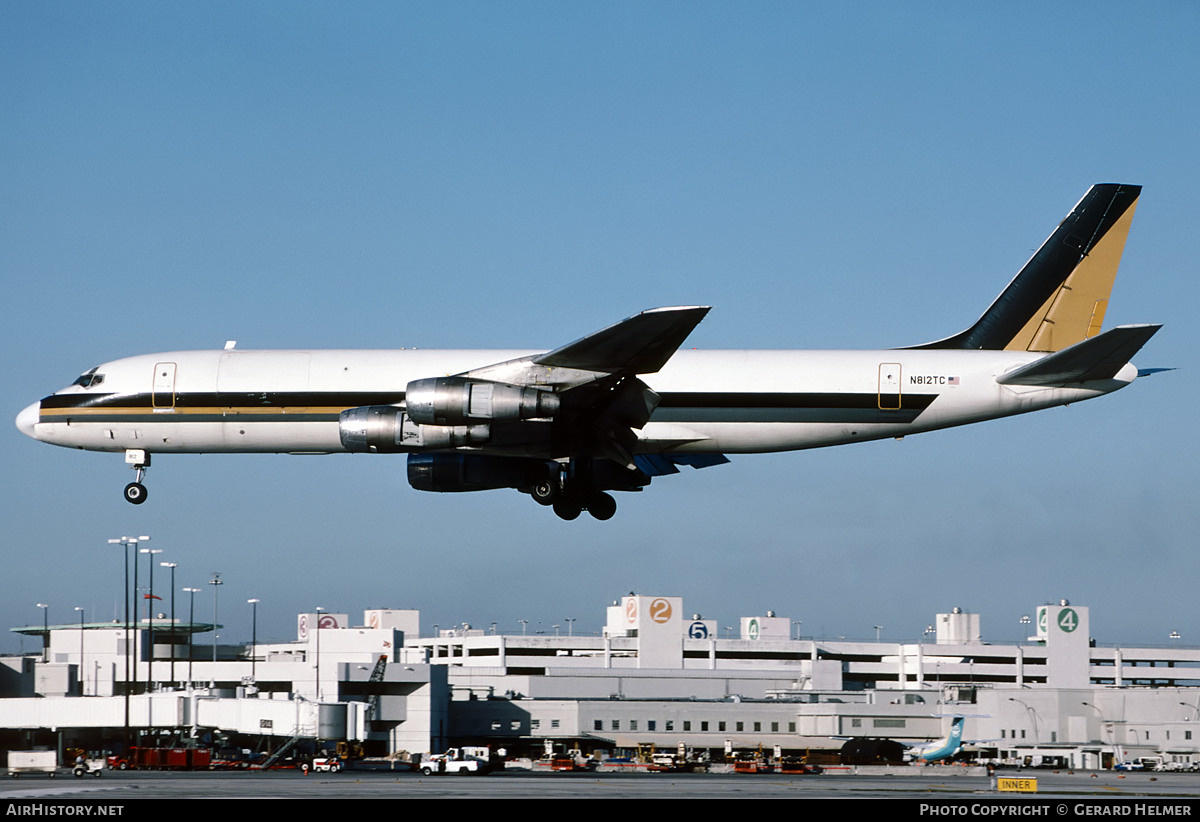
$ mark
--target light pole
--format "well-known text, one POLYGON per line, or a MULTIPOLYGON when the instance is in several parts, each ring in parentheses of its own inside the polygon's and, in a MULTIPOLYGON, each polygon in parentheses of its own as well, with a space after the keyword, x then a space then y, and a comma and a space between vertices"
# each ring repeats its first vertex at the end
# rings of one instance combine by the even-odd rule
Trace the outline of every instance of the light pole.
POLYGON ((252 607, 252 647, 251 651, 252 673, 251 679, 256 682, 256 654, 257 656, 256 641, 257 606, 260 600, 256 598, 246 600, 252 607))
POLYGON ((315 661, 316 683, 316 699, 319 703, 321 696, 320 661, 320 644, 321 616, 325 609, 321 606, 316 606, 316 657, 315 661))
POLYGON ((1037 711, 1025 702, 1022 700, 1010 697, 1009 700, 1022 705, 1027 711, 1032 718, 1033 722, 1034 738, 1035 747, 1036 746, 1040 745, 1040 734, 1038 729, 1037 716, 1037 711))
POLYGON ((207 583, 213 586, 214 598, 213 636, 212 653, 212 660, 214 664, 213 672, 210 681, 215 688, 215 677, 216 671, 215 664, 217 660, 217 632, 219 586, 223 584, 219 572, 214 572, 213 578, 207 583))
POLYGON ((124 708, 125 747, 127 752, 131 743, 130 732, 130 695, 131 691, 130 664, 131 642, 130 611, 129 582, 129 546, 135 546, 140 541, 149 541, 150 537, 144 535, 136 538, 125 536, 108 540, 108 544, 118 544, 123 547, 124 559, 124 619, 125 645, 124 708))
POLYGON ((153 672, 154 646, 154 605, 153 582, 154 555, 162 553, 162 549, 152 549, 144 548, 139 549, 139 553, 147 554, 149 562, 149 590, 146 600, 148 604, 147 614, 149 621, 148 643, 149 641, 148 665, 147 692, 152 691, 154 687, 153 672))
POLYGON ((141 659, 141 642, 140 617, 141 611, 138 599, 140 595, 139 578, 139 565, 138 550, 135 542, 135 549, 133 559, 133 568, 134 576, 132 594, 132 606, 133 634, 135 649, 131 649, 131 653, 134 653, 132 675, 135 694, 138 681, 138 670, 141 659))
POLYGON ((1113 755, 1116 755, 1115 732, 1110 723, 1107 721, 1098 707, 1083 700, 1080 704, 1093 710, 1097 713, 1101 723, 1101 733, 1103 733, 1107 724, 1109 733, 1109 743, 1113 750, 1113 755))
POLYGON ((171 629, 171 639, 170 672, 169 679, 172 684, 173 689, 175 680, 174 673, 175 651, 177 639, 177 626, 175 616, 175 569, 178 563, 170 562, 163 562, 159 565, 170 569, 171 579, 170 587, 171 593, 171 609, 170 613, 171 629))
POLYGON ((564 620, 568 625, 568 635, 573 637, 573 623, 576 618, 564 618, 564 620))
POLYGON ((48 604, 42 603, 37 603, 37 606, 43 610, 43 616, 44 630, 42 636, 43 643, 42 662, 47 664, 48 660, 49 630, 48 632, 48 604))
POLYGON ((188 691, 191 691, 193 682, 192 671, 193 656, 194 620, 194 604, 195 594, 202 590, 200 589, 189 587, 181 589, 190 594, 189 618, 188 631, 188 691))
POLYGON ((84 667, 84 609, 76 605, 75 610, 79 613, 80 639, 80 655, 79 668, 80 690, 80 696, 85 695, 84 678, 85 674, 84 667))

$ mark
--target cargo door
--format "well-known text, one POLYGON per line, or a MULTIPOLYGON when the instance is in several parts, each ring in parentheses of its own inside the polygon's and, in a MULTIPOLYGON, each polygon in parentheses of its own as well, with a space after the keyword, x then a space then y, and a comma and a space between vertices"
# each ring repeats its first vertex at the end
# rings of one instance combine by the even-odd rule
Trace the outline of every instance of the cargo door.
POLYGON ((878 407, 882 410, 898 410, 901 406, 901 365, 897 363, 883 363, 879 365, 878 376, 878 407))
POLYGON ((155 365, 152 387, 152 405, 155 410, 169 410, 174 409, 176 403, 175 390, 177 364, 172 362, 163 362, 155 365))

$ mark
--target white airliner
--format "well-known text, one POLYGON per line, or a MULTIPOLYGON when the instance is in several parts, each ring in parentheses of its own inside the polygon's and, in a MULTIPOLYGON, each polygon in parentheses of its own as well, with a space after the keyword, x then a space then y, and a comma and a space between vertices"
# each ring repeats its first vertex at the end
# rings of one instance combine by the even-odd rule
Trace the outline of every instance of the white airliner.
POLYGON ((938 740, 908 746, 904 754, 905 758, 916 761, 933 762, 940 761, 954 757, 961 749, 963 744, 962 735, 965 721, 963 716, 955 716, 952 720, 950 730, 946 736, 938 740))
POLYGON ((403 350, 220 350, 161 353, 121 359, 92 368, 71 385, 29 406, 17 416, 17 428, 32 438, 66 447, 124 453, 137 478, 124 489, 128 502, 144 503, 143 474, 155 453, 407 453, 409 483, 421 491, 458 492, 514 487, 569 520, 586 510, 597 519, 610 519, 617 505, 608 491, 637 491, 660 475, 727 462, 726 454, 797 450, 908 435, 1078 402, 1115 391, 1139 375, 1129 360, 1161 326, 1129 325, 1099 331, 1141 187, 1104 183, 1091 188, 979 320, 958 335, 924 345, 880 351, 677 350, 710 308, 691 306, 651 309, 553 351, 403 350))

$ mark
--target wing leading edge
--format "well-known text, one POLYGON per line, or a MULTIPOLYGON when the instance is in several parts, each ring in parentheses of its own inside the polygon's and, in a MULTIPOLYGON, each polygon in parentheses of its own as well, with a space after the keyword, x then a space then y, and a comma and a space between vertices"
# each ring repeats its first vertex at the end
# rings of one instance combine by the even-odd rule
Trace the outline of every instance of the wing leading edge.
POLYGON ((681 306, 650 309, 532 359, 535 364, 614 374, 649 374, 660 370, 710 310, 710 306, 681 306))

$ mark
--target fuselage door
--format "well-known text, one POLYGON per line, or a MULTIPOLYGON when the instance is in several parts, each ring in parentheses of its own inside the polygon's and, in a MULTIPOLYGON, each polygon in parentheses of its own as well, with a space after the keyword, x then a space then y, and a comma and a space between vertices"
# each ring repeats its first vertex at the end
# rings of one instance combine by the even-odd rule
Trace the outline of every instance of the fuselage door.
POLYGON ((152 400, 153 408, 157 410, 164 409, 173 409, 175 405, 175 385, 177 364, 170 362, 155 364, 152 393, 152 400))
POLYGON ((901 408, 901 365, 897 363, 883 363, 879 365, 878 378, 878 407, 882 410, 897 410, 901 408))

